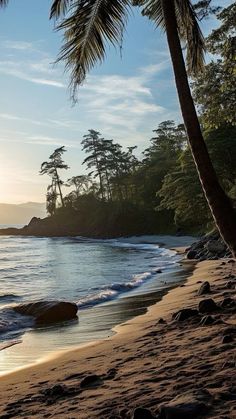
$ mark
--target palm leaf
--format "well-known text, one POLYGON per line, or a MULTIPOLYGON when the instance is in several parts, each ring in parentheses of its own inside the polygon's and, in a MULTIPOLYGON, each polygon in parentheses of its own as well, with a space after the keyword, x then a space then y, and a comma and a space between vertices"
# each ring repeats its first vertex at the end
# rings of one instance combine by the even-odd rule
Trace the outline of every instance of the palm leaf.
POLYGON ((4 7, 8 5, 9 0, 0 0, 0 7, 4 7))
POLYGON ((73 1, 74 0, 54 0, 52 4, 50 14, 50 18, 54 18, 57 19, 62 16, 66 16, 65 15, 67 12, 73 1))
POLYGON ((204 61, 205 43, 204 38, 198 23, 198 19, 195 11, 190 0, 175 0, 176 10, 176 15, 179 33, 181 38, 186 42, 187 46, 187 50, 186 59, 188 72, 192 74, 196 73, 202 70, 204 65, 204 61))
MULTIPOLYGON (((178 32, 182 41, 186 42, 187 49, 186 60, 188 72, 191 74, 203 69, 205 47, 204 38, 199 26, 196 13, 190 0, 174 0, 178 32)), ((157 26, 161 26, 165 30, 165 24, 162 6, 162 0, 134 0, 132 4, 136 5, 143 6, 142 14, 148 17, 155 22, 157 26)))
MULTIPOLYGON (((70 16, 61 22, 56 29, 64 31, 64 43, 57 61, 66 61, 66 70, 70 70, 71 74, 71 89, 72 97, 75 101, 78 86, 84 81, 87 74, 94 66, 98 62, 102 62, 105 56, 105 51, 106 43, 110 43, 114 45, 120 44, 131 4, 131 0, 74 0, 73 4, 70 9, 70 16)), ((57 1, 58 8, 61 2, 57 1)))

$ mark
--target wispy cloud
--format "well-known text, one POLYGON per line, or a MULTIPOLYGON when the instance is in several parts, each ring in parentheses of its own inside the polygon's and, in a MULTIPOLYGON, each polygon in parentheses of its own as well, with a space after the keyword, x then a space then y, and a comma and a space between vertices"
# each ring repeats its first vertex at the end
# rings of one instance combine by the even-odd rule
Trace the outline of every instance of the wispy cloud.
MULTIPOLYGON (((63 88, 66 86, 62 82, 52 78, 52 79, 48 78, 40 77, 41 70, 40 72, 38 67, 37 72, 32 71, 32 65, 28 65, 24 62, 6 61, 0 61, 0 73, 3 74, 8 75, 30 82, 37 84, 45 85, 59 88, 63 88), (28 70, 24 70, 25 67, 28 70)), ((48 74, 52 74, 53 72, 48 70, 48 74)), ((39 68, 41 63, 37 63, 37 65, 39 68)))
POLYGON ((3 48, 16 50, 23 51, 27 50, 27 51, 31 50, 30 51, 34 50, 33 44, 31 42, 19 41, 6 40, 2 40, 0 43, 0 44, 3 48))
POLYGON ((137 70, 137 74, 133 76, 109 75, 89 76, 86 83, 81 89, 79 93, 79 103, 80 109, 96 121, 97 127, 102 127, 102 131, 113 132, 114 137, 117 134, 128 141, 130 137, 137 138, 137 136, 149 123, 151 126, 153 120, 163 119, 166 109, 157 103, 153 95, 152 90, 153 80, 157 74, 165 70, 170 64, 168 59, 160 63, 146 66, 137 70))

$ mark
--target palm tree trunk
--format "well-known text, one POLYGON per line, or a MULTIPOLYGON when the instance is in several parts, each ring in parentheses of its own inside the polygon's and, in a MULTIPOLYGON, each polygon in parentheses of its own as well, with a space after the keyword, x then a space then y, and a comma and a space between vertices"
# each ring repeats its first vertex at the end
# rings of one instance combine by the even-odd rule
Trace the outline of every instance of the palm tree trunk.
POLYGON ((64 204, 64 202, 61 189, 59 175, 58 177, 57 169, 56 172, 57 184, 60 196, 62 207, 66 206, 64 204))
POLYGON ((166 26, 167 38, 172 61, 176 84, 181 110, 187 133, 189 143, 193 157, 198 173, 203 190, 215 222, 223 239, 230 249, 236 258, 236 213, 229 198, 225 193, 218 180, 207 149, 206 144, 203 138, 196 111, 190 89, 184 60, 178 32, 174 4, 174 0, 162 0, 162 6, 166 26))

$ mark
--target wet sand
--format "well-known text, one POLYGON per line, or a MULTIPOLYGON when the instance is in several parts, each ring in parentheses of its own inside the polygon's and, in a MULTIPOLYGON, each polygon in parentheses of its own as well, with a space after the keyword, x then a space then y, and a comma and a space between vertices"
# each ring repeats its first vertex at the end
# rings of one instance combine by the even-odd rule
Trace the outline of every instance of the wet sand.
POLYGON ((161 406, 191 406, 196 409, 200 405, 206 410, 198 416, 193 411, 188 417, 205 417, 221 419, 226 418, 232 419, 236 417, 235 401, 236 397, 235 377, 236 357, 235 353, 236 331, 235 291, 236 262, 227 260, 199 262, 186 283, 168 292, 161 301, 149 308, 148 312, 133 319, 116 328, 116 335, 72 351, 65 352, 43 363, 1 377, 0 408, 1 418, 42 418, 46 417, 65 418, 132 418, 134 409, 141 406, 149 409, 156 418, 161 406), (213 322, 205 325, 203 319, 207 314, 199 314, 183 321, 173 320, 173 314, 184 308, 197 309, 200 301, 211 297, 218 305, 210 315, 213 322), (212 292, 198 296, 198 289, 203 281, 209 281, 212 292), (222 301, 227 298, 233 298, 227 301, 221 306, 222 301))

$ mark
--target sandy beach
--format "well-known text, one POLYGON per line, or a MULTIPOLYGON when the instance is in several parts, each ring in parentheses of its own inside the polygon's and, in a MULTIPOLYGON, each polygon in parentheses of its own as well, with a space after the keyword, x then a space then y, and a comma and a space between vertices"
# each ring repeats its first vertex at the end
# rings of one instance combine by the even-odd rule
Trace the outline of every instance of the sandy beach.
POLYGON ((232 419, 236 417, 236 377, 235 370, 236 362, 235 347, 236 325, 235 295, 236 263, 232 259, 199 262, 185 284, 173 289, 143 315, 139 316, 116 328, 116 336, 58 355, 47 361, 1 377, 0 408, 1 418, 47 418, 109 418, 154 417, 169 418, 205 417, 219 419, 232 419), (173 318, 173 314, 185 308, 197 309, 200 301, 212 299, 217 305, 208 302, 202 303, 200 312, 185 311, 173 318), (206 287, 199 296, 199 289, 205 280, 210 283, 210 291, 206 287), (148 409, 149 413, 135 410, 140 407, 148 409))

